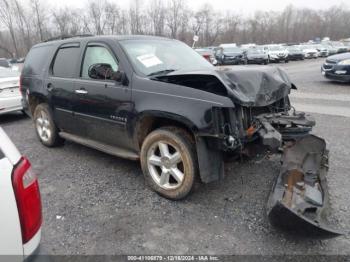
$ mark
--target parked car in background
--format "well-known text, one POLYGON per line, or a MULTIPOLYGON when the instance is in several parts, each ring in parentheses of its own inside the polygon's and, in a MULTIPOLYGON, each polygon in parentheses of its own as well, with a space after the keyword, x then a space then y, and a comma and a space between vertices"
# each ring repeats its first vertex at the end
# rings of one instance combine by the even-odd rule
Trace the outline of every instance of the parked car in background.
POLYGON ((21 101, 22 97, 20 91, 19 72, 11 70, 7 68, 0 68, 0 115, 3 114, 16 111, 20 111, 23 109, 21 101))
POLYGON ((267 45, 263 47, 265 52, 268 54, 269 61, 272 62, 283 62, 288 63, 289 61, 288 55, 288 51, 284 46, 278 45, 267 45))
POLYGON ((318 51, 318 57, 325 57, 329 56, 329 52, 327 48, 324 45, 318 44, 314 45, 311 46, 314 48, 318 51))
POLYGON ((336 54, 337 54, 337 52, 338 50, 329 44, 325 43, 320 44, 324 47, 323 48, 327 49, 328 53, 328 57, 329 56, 336 54))
POLYGON ((218 64, 223 65, 232 65, 245 64, 246 60, 245 59, 244 53, 242 49, 236 46, 222 45, 216 50, 215 55, 215 57, 218 62, 218 64))
POLYGON ((293 45, 295 46, 287 46, 288 54, 289 61, 290 60, 304 60, 304 54, 300 47, 297 45, 293 45))
POLYGON ((328 57, 325 62, 322 66, 321 69, 322 75, 323 75, 327 78, 335 81, 344 82, 350 82, 350 53, 345 53, 343 54, 339 54, 328 57))
POLYGON ((208 49, 195 49, 195 51, 205 58, 207 61, 214 65, 217 65, 218 63, 216 59, 215 60, 214 52, 212 50, 208 49))
POLYGON ((0 126, 0 168, 1 172, 0 177, 0 208, 1 212, 0 219, 0 256, 2 261, 19 261, 27 259, 38 249, 41 237, 42 212, 41 207, 41 200, 38 181, 34 172, 28 159, 22 156, 0 126))
POLYGON ((256 48, 251 48, 247 49, 245 53, 246 55, 246 59, 248 64, 263 64, 267 65, 269 62, 268 54, 266 54, 262 48, 260 48, 254 47, 256 48))
POLYGON ((338 54, 348 52, 348 47, 345 46, 342 42, 334 41, 330 43, 332 44, 331 45, 336 49, 338 54))
POLYGON ((7 68, 11 68, 11 63, 5 58, 0 58, 0 67, 7 68))
POLYGON ((318 58, 319 53, 318 50, 313 47, 309 45, 301 45, 300 47, 302 50, 304 54, 304 58, 307 59, 314 59, 318 58))

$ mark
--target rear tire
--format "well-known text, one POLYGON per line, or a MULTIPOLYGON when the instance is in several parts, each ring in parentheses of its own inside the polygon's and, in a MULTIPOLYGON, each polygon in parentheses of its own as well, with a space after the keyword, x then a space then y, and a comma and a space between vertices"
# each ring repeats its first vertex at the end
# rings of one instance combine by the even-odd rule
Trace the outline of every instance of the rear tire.
POLYGON ((35 128, 36 133, 39 139, 42 144, 48 147, 52 147, 57 146, 63 144, 64 140, 58 135, 59 131, 53 120, 52 113, 51 109, 49 107, 46 103, 42 103, 37 106, 36 107, 34 111, 33 117, 35 128))
POLYGON ((190 135, 185 130, 175 127, 164 127, 156 130, 150 133, 143 142, 140 155, 141 165, 146 182, 155 192, 166 198, 173 200, 180 200, 187 196, 193 188, 195 180, 197 176, 198 169, 197 158, 195 150, 195 146, 190 135))

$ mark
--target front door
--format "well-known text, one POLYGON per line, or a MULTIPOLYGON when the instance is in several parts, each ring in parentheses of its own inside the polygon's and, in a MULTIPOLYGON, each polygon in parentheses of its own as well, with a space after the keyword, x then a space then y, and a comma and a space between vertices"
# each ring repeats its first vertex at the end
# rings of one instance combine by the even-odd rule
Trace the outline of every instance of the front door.
POLYGON ((128 136, 126 130, 127 117, 131 104, 131 89, 120 82, 106 78, 102 79, 94 79, 89 76, 89 70, 93 65, 100 64, 108 64, 115 73, 120 69, 121 65, 119 64, 118 59, 107 45, 100 43, 89 43, 86 47, 81 67, 80 78, 76 83, 75 92, 78 97, 77 103, 74 106, 74 110, 75 118, 82 128, 86 129, 87 134, 87 138, 107 144, 127 148, 132 148, 132 140, 128 136))

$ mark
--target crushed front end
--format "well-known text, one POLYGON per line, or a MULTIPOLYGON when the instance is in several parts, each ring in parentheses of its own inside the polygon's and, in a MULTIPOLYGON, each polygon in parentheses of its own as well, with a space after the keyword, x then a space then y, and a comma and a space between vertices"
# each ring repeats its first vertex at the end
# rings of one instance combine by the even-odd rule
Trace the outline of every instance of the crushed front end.
POLYGON ((310 134, 315 122, 312 117, 302 112, 297 112, 291 107, 287 96, 269 106, 261 107, 250 107, 238 106, 233 110, 225 110, 220 114, 227 116, 220 119, 225 119, 221 128, 224 138, 223 149, 229 154, 247 155, 251 157, 260 153, 282 153, 282 165, 281 170, 270 195, 267 207, 268 216, 272 224, 295 231, 299 231, 307 234, 330 237, 341 233, 331 228, 326 218, 329 204, 326 176, 328 169, 328 152, 325 141, 321 138, 310 134))

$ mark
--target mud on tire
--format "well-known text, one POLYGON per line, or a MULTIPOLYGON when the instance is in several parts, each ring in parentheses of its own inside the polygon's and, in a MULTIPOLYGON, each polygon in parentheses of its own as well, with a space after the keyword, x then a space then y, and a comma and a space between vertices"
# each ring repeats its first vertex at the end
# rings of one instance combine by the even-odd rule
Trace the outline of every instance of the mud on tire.
POLYGON ((197 176, 198 168, 197 159, 194 142, 192 138, 185 130, 175 127, 165 127, 156 130, 150 133, 143 142, 141 150, 141 165, 146 183, 157 193, 166 198, 173 200, 178 200, 187 196, 193 188, 195 180, 197 176), (183 175, 182 180, 178 178, 182 178, 181 177, 180 171, 183 175), (168 149, 164 145, 166 144, 168 149))
POLYGON ((48 147, 52 147, 57 146, 63 144, 64 141, 58 134, 59 131, 55 124, 53 120, 52 113, 51 109, 49 107, 46 103, 42 103, 38 105, 37 105, 34 111, 33 118, 36 133, 39 139, 42 144, 48 147))

